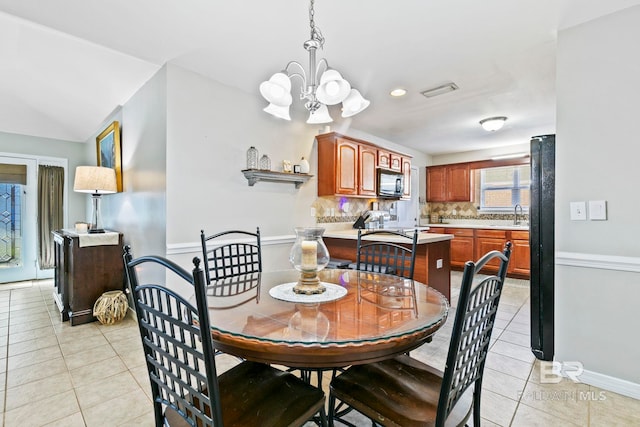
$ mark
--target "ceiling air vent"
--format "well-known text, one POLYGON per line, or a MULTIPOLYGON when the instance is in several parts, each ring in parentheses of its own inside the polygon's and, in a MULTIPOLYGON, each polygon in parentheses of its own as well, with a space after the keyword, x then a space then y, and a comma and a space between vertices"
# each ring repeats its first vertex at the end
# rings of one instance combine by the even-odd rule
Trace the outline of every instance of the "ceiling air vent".
POLYGON ((425 90, 420 93, 427 98, 430 98, 450 92, 454 91, 459 89, 455 83, 451 82, 449 83, 425 90))

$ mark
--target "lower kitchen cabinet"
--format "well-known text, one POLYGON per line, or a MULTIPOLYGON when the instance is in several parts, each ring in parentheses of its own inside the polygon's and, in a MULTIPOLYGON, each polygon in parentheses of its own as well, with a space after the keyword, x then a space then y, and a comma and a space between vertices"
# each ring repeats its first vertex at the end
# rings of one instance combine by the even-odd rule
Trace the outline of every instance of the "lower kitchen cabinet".
POLYGON ((93 306, 95 302, 104 292, 124 289, 124 266, 122 257, 123 237, 122 233, 118 233, 117 244, 90 246, 80 246, 80 238, 78 234, 63 230, 53 231, 54 241, 55 273, 54 286, 54 298, 59 309, 62 321, 70 321, 71 326, 90 322, 96 320, 93 314, 93 306))
MULTIPOLYGON (((501 252, 504 250, 504 247, 507 240, 507 231, 503 230, 492 230, 478 229, 474 231, 476 236, 475 245, 475 259, 478 260, 485 254, 493 250, 501 252)), ((499 259, 494 259, 486 265, 481 271, 487 273, 496 273, 499 268, 499 259)))
POLYGON ((474 230, 466 228, 445 228, 445 234, 451 234, 455 236, 451 241, 451 253, 450 251, 451 266, 457 268, 463 269, 466 262, 474 259, 474 230))
POLYGON ((511 231, 512 253, 509 268, 509 273, 530 277, 530 252, 529 231, 511 231))
MULTIPOLYGON (((455 236, 451 243, 450 262, 452 268, 460 270, 464 268, 465 263, 470 260, 476 261, 489 251, 496 250, 502 252, 507 241, 512 241, 512 251, 508 271, 509 276, 529 279, 530 273, 530 259, 529 230, 511 230, 487 229, 431 227, 430 232, 451 234, 455 236)), ((489 263, 481 272, 488 274, 497 273, 499 266, 497 261, 489 263)))

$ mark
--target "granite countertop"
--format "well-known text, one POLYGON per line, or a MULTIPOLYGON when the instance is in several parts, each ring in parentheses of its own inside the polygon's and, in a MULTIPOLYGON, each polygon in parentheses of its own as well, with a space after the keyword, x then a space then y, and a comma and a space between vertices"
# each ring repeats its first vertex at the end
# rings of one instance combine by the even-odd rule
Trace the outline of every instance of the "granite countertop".
POLYGON ((529 231, 529 224, 524 225, 502 224, 488 223, 484 224, 480 223, 435 223, 433 224, 425 224, 426 226, 431 227, 461 228, 482 229, 514 230, 517 231, 529 231))
MULTIPOLYGON (((418 233, 418 237, 417 244, 425 244, 438 242, 442 241, 451 240, 454 236, 450 234, 435 234, 424 231, 418 233)), ((354 229, 350 229, 348 230, 342 230, 326 231, 323 235, 324 238, 335 238, 357 240, 358 230, 354 229)), ((382 234, 377 234, 370 237, 364 237, 363 240, 380 241, 395 243, 407 243, 407 239, 390 234, 386 235, 382 234)), ((411 232, 406 234, 410 236, 411 232)))

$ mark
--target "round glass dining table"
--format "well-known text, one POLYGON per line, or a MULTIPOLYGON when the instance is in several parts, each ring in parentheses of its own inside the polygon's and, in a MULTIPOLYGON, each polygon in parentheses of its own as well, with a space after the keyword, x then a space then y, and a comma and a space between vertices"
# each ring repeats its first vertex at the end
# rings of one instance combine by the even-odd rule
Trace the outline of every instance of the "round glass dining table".
POLYGON ((433 288, 419 282, 390 275, 351 270, 325 269, 318 273, 321 282, 327 286, 326 295, 298 295, 289 290, 298 280, 300 272, 293 270, 247 274, 211 283, 207 289, 207 295, 213 345, 220 351, 254 361, 300 368, 335 368, 382 360, 410 351, 427 341, 446 321, 449 305, 445 297, 433 288), (323 298, 329 301, 314 302, 323 298))

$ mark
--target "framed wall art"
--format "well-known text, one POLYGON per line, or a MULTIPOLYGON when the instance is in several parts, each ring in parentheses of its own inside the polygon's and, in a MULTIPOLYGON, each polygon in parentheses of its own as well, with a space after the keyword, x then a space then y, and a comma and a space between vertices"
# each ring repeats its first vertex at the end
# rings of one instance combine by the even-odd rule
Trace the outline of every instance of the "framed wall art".
POLYGON ((97 165, 100 166, 115 169, 118 193, 123 191, 121 153, 120 127, 118 121, 114 121, 102 132, 96 137, 97 161, 97 165))

